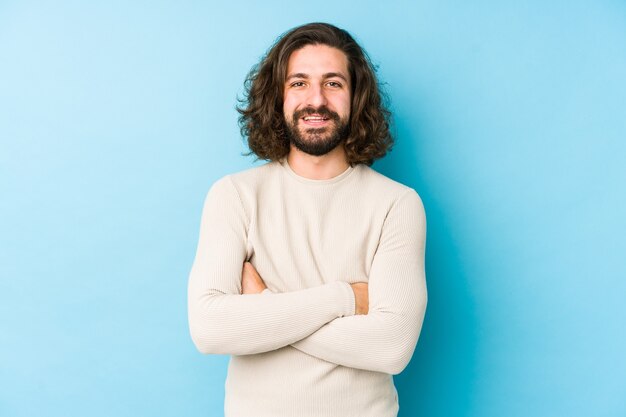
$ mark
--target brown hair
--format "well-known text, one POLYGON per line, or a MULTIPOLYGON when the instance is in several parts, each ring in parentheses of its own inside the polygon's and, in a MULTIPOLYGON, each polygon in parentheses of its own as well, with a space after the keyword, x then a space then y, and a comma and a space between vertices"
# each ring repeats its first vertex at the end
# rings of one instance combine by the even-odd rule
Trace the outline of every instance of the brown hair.
POLYGON ((383 103, 384 96, 380 89, 375 73, 375 69, 366 53, 357 43, 348 32, 326 23, 312 23, 297 27, 280 36, 261 61, 253 67, 246 78, 244 98, 240 99, 241 107, 236 107, 239 114, 239 124, 242 135, 247 138, 250 154, 254 154, 260 159, 275 161, 283 158, 288 154, 290 146, 282 107, 283 103, 284 85, 289 57, 295 51, 307 45, 321 44, 340 49, 347 57, 352 86, 351 97, 351 111, 348 129, 349 133, 344 145, 349 163, 353 165, 361 163, 369 165, 386 154, 393 146, 393 139, 389 129, 391 114, 383 103))

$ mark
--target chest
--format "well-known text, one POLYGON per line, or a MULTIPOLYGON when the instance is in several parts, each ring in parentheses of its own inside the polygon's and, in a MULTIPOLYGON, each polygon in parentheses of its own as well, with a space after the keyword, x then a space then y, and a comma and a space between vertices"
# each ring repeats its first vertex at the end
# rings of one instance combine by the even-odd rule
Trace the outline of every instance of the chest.
POLYGON ((280 200, 269 202, 259 199, 253 212, 248 233, 248 243, 250 258, 270 289, 281 292, 302 289, 338 280, 349 282, 367 282, 369 272, 379 241, 387 211, 385 207, 369 203, 366 199, 338 194, 283 194, 280 200))

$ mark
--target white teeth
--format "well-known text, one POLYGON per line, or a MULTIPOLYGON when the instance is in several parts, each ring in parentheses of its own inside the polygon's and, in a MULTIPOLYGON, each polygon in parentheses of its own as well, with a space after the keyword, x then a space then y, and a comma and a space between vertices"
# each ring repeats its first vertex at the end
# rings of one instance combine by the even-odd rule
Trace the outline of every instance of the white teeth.
POLYGON ((303 120, 308 121, 310 120, 315 121, 321 121, 326 119, 323 117, 311 116, 307 116, 303 118, 305 119, 303 120))

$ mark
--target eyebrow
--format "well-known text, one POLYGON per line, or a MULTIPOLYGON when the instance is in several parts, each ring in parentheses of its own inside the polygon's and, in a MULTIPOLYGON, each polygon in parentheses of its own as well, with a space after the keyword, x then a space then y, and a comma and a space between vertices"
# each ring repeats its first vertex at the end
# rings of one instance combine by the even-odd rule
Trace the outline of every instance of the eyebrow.
MULTIPOLYGON (((323 74, 322 78, 325 79, 332 78, 336 77, 348 82, 347 78, 342 74, 337 72, 331 72, 323 74)), ((294 73, 296 74, 292 74, 287 77, 286 81, 296 78, 308 79, 310 78, 308 74, 302 73, 294 73)))

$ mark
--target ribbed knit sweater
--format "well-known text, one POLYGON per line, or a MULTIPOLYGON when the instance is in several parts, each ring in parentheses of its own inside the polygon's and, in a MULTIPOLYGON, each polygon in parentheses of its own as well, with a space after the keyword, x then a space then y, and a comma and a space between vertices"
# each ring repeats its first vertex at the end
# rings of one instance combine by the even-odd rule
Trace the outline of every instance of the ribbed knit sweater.
POLYGON ((188 294, 189 324, 192 338, 200 352, 231 355, 225 389, 225 417, 396 417, 399 406, 392 375, 402 371, 412 356, 421 328, 427 300, 424 269, 425 219, 422 203, 415 191, 384 176, 364 165, 357 165, 328 180, 312 180, 296 175, 286 161, 270 163, 222 178, 211 187, 204 204, 197 251, 189 280, 188 294), (263 293, 241 295, 242 264, 247 260, 252 263, 268 287, 263 293), (369 314, 355 316, 355 298, 349 283, 368 282, 369 314))

